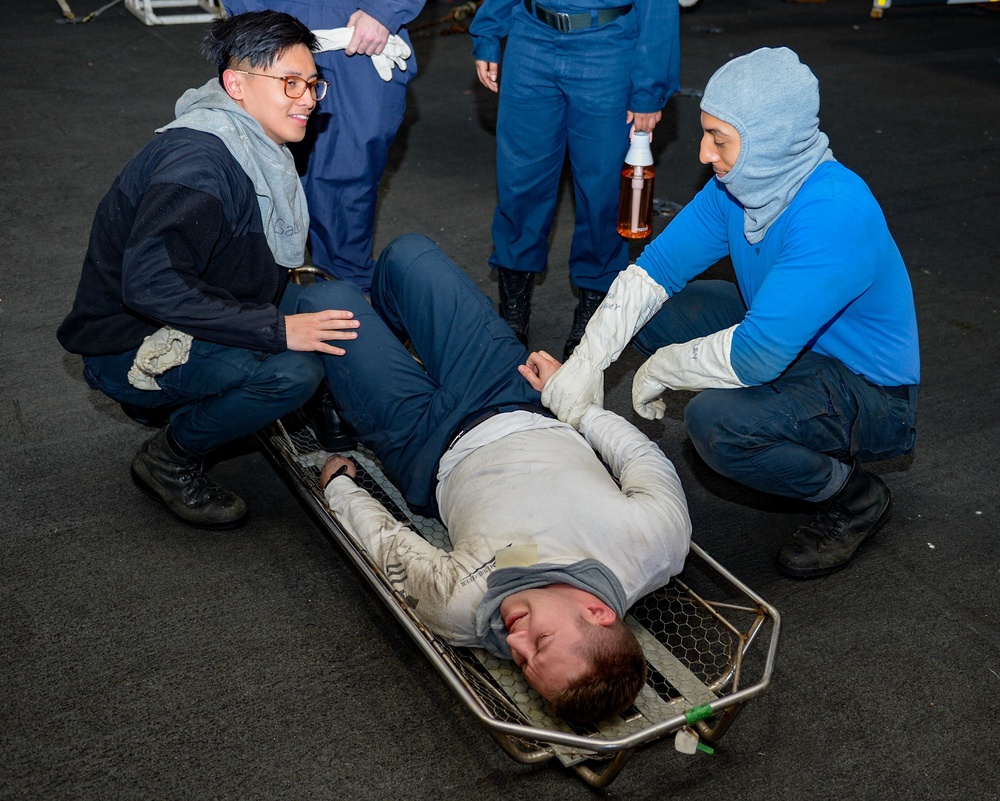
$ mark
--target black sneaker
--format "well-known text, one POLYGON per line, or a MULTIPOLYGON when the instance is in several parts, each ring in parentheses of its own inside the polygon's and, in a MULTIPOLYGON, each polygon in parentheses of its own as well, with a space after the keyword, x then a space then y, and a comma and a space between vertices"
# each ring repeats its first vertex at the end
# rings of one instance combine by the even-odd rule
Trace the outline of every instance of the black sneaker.
POLYGON ((779 571, 797 580, 821 577, 845 568, 854 557, 860 544, 884 526, 891 516, 892 502, 889 490, 880 477, 863 472, 859 463, 854 462, 851 472, 841 490, 829 500, 813 520, 799 528, 792 536, 792 543, 781 548, 777 560, 779 571))

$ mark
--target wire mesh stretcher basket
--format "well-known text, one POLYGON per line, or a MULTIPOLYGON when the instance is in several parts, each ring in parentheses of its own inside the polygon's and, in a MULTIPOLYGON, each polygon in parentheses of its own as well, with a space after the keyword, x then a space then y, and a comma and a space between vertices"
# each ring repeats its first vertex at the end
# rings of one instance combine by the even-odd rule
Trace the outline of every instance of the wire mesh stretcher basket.
MULTIPOLYGON (((306 416, 299 412, 276 422, 257 435, 265 451, 321 523, 327 533, 346 554, 466 708, 511 758, 527 765, 556 759, 592 787, 604 787, 611 783, 637 748, 680 732, 689 743, 698 738, 713 744, 722 736, 743 706, 766 689, 772 674, 780 627, 779 612, 693 543, 683 574, 636 603, 625 618, 645 650, 650 676, 634 705, 617 719, 592 726, 572 726, 552 715, 543 699, 526 684, 517 666, 480 649, 452 647, 427 628, 364 547, 341 527, 328 508, 319 483, 319 472, 327 456, 306 416)), ((362 447, 344 454, 358 464, 357 482, 397 518, 439 547, 450 549, 447 532, 441 522, 412 513, 371 452, 362 447)))

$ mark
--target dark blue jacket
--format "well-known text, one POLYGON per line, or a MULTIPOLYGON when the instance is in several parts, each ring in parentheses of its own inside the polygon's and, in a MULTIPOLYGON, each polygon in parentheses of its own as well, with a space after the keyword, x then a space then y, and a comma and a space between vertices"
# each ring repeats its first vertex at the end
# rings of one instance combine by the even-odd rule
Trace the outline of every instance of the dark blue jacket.
POLYGON ((286 350, 284 318, 276 306, 287 282, 287 270, 276 263, 267 243, 253 184, 221 139, 211 134, 175 128, 158 135, 127 163, 101 202, 96 213, 74 305, 56 333, 66 350, 86 356, 114 355, 137 348, 145 336, 168 324, 197 338, 230 346, 277 353, 286 350))

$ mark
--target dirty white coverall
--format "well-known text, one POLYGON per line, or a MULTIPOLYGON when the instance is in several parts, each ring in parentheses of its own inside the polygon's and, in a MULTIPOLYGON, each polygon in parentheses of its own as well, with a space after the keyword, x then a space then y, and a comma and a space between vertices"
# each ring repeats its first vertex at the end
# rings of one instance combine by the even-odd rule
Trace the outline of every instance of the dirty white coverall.
POLYGON ((436 633, 455 646, 479 646, 475 624, 476 609, 487 590, 487 578, 498 567, 496 553, 511 546, 537 546, 537 563, 567 565, 589 557, 599 560, 615 574, 624 587, 628 607, 645 594, 666 584, 682 568, 690 543, 691 526, 684 494, 674 467, 661 450, 634 426, 613 413, 593 405, 583 416, 578 431, 554 419, 523 410, 496 415, 470 430, 448 449, 439 462, 437 497, 439 509, 453 544, 451 553, 436 547, 392 517, 383 506, 345 475, 331 479, 325 492, 329 506, 348 533, 363 544, 418 615, 436 633))

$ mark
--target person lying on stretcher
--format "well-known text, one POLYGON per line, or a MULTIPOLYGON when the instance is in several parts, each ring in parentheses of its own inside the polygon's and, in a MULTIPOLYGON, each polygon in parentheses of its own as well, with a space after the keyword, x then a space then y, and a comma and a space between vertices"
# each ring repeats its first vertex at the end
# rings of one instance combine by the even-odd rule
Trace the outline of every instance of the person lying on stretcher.
POLYGON ((638 642, 622 619, 627 609, 640 597, 664 585, 684 567, 691 529, 685 497, 674 467, 654 443, 621 417, 592 405, 577 430, 556 420, 540 403, 540 389, 560 363, 544 352, 529 354, 466 274, 427 238, 409 234, 392 242, 380 256, 373 277, 371 303, 349 282, 331 281, 314 286, 300 298, 298 312, 324 308, 349 309, 360 323, 355 340, 343 342, 344 356, 324 356, 327 384, 342 415, 379 459, 414 511, 436 514, 447 525, 454 550, 439 549, 392 517, 375 499, 354 483, 355 466, 343 456, 331 456, 320 474, 327 502, 339 522, 362 543, 427 626, 453 645, 479 647, 516 662, 528 683, 566 720, 583 723, 612 717, 630 706, 645 682, 646 663, 638 642), (420 362, 400 343, 407 337, 420 362))

